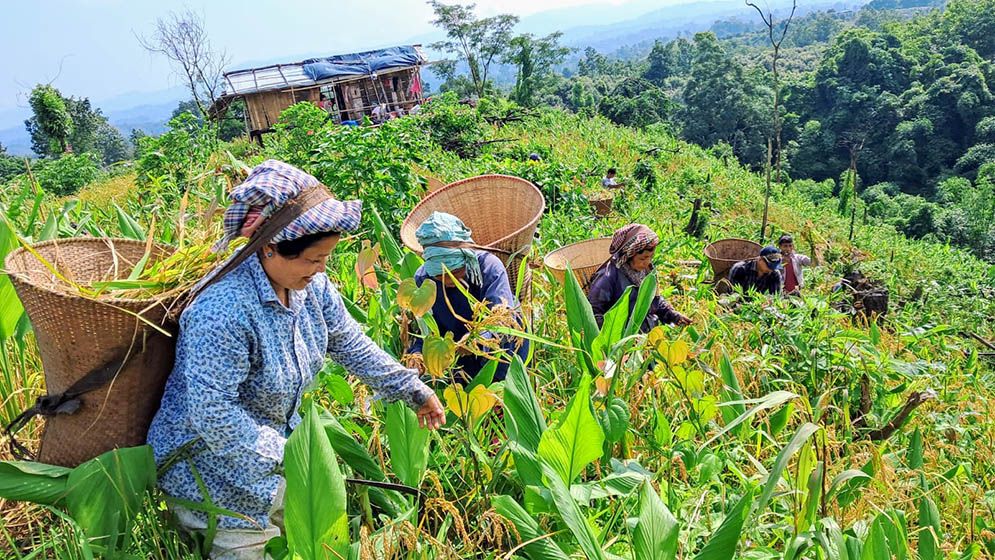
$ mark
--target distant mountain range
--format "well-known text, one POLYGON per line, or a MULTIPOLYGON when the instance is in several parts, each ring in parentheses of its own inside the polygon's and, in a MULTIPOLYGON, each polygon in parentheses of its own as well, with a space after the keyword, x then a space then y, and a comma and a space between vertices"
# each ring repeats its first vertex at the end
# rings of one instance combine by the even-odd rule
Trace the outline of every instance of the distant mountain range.
MULTIPOLYGON (((635 0, 619 5, 596 4, 545 11, 522 18, 515 30, 541 35, 563 30, 562 44, 581 50, 589 46, 608 54, 627 46, 650 43, 656 39, 666 40, 706 30, 718 20, 740 17, 744 19, 757 18, 756 14, 740 0, 720 0, 667 5, 662 8, 659 0, 635 0)), ((130 92, 103 100, 91 100, 123 134, 128 135, 132 129, 140 129, 150 134, 162 133, 172 112, 180 101, 188 97, 183 87, 176 87, 152 92, 130 92)), ((31 155, 30 140, 22 121, 30 117, 30 108, 0 110, 0 143, 12 154, 31 155)), ((255 67, 331 54, 322 50, 308 53, 242 62, 232 68, 255 67)), ((863 5, 867 0, 825 0, 820 2, 805 3, 804 12, 829 9, 851 9, 863 5)), ((435 32, 397 42, 404 44, 421 43, 427 45, 443 38, 442 32, 435 32)), ((790 9, 791 0, 772 0, 769 5, 776 13, 790 9)), ((500 82, 515 78, 510 68, 495 71, 496 80, 500 82)), ((430 85, 438 85, 438 77, 431 73, 425 76, 430 85)), ((357 51, 390 45, 357 45, 357 51)), ((65 95, 85 96, 87 92, 70 92, 65 95)), ((441 54, 429 51, 430 58, 441 58, 441 54)), ((906 3, 915 0, 876 0, 906 3)))

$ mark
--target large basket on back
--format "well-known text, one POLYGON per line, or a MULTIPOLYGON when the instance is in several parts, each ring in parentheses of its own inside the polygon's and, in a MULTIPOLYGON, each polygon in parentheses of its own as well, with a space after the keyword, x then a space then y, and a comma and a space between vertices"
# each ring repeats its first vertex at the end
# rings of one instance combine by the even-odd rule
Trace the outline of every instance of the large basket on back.
MULTIPOLYGON (((518 272, 531 244, 545 207, 545 200, 540 190, 528 181, 517 177, 502 175, 484 175, 454 182, 431 193, 413 208, 402 224, 400 233, 403 244, 413 251, 421 254, 423 249, 417 240, 415 233, 420 224, 436 211, 452 214, 460 218, 471 231, 476 244, 493 253, 505 263, 513 291, 518 280, 518 272)), ((527 291, 531 278, 531 270, 526 266, 523 282, 523 291, 527 291)))
MULTIPOLYGON (((87 373, 127 354, 128 359, 109 384, 80 396, 81 405, 74 413, 47 416, 38 461, 58 465, 73 466, 114 448, 144 445, 149 425, 159 406, 166 380, 172 368, 175 340, 154 329, 134 315, 140 314, 144 320, 157 325, 165 325, 169 302, 133 299, 85 298, 54 275, 45 263, 52 266, 69 281, 82 285, 103 280, 126 278, 145 253, 145 242, 97 237, 43 242, 32 247, 43 261, 24 248, 13 251, 6 257, 5 268, 32 324, 44 368, 48 395, 61 394, 87 373)), ((156 245, 151 260, 164 257, 170 249, 156 245)))
POLYGON ((569 265, 583 289, 587 292, 594 274, 603 263, 609 259, 610 255, 609 250, 611 243, 611 237, 586 240, 568 245, 547 254, 544 259, 544 264, 561 284, 565 282, 567 267, 569 265))
POLYGON ((711 265, 713 272, 713 281, 717 282, 722 279, 727 277, 729 271, 736 262, 757 257, 762 247, 757 243, 747 240, 735 238, 729 238, 716 241, 706 247, 703 252, 711 265))

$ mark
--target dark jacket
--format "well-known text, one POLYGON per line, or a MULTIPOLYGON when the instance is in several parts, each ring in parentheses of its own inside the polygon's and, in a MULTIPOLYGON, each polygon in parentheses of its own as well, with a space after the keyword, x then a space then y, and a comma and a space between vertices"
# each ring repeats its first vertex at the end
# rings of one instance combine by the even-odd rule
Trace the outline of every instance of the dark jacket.
MULTIPOLYGON (((489 308, 502 304, 517 310, 521 307, 511 289, 506 269, 498 258, 486 251, 476 251, 481 270, 482 286, 469 285, 466 290, 478 301, 487 301, 489 308)), ((454 340, 458 340, 468 333, 468 329, 459 317, 468 318, 472 317, 472 309, 470 303, 457 287, 443 288, 441 283, 437 282, 437 297, 432 309, 432 315, 438 326, 441 334, 452 333, 454 340)), ((463 381, 470 381, 488 363, 488 359, 472 355, 458 357, 457 368, 464 371, 463 381)), ((527 340, 519 340, 505 336, 502 341, 502 348, 510 354, 517 353, 524 361, 528 355, 529 345, 527 340), (520 343, 516 352, 515 347, 520 343)), ((498 366, 494 377, 495 381, 503 380, 506 376, 509 364, 503 361, 498 366)), ((423 339, 416 337, 407 352, 418 353, 422 352, 423 339)), ((416 285, 420 286, 429 277, 422 266, 415 274, 416 285)))
MULTIPOLYGON (((629 312, 632 313, 638 297, 639 286, 635 286, 631 280, 613 263, 609 263, 594 274, 591 282, 588 297, 593 309, 596 321, 600 327, 603 323, 604 316, 622 296, 627 287, 633 286, 629 298, 629 312)), ((649 311, 641 327, 641 331, 645 333, 659 324, 672 324, 677 322, 679 315, 661 296, 657 295, 652 300, 649 311)))
POLYGON ((734 286, 738 286, 742 288, 744 292, 754 290, 757 292, 774 295, 780 293, 783 282, 781 270, 773 270, 768 274, 764 276, 760 276, 757 270, 757 264, 756 260, 752 259, 737 262, 730 270, 729 275, 729 280, 734 286))

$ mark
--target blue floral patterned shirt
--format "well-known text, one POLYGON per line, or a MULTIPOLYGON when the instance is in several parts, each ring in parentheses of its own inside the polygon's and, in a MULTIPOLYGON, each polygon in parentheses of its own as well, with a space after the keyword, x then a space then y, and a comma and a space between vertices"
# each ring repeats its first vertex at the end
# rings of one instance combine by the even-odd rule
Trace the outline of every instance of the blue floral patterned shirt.
MULTIPOLYGON (((281 463, 286 439, 300 420, 297 412, 302 394, 324 364, 326 354, 389 400, 402 400, 415 409, 429 398, 433 391, 418 379, 416 371, 404 368, 369 339, 346 310, 338 292, 325 274, 317 275, 304 290, 291 291, 289 308, 280 302, 257 256, 252 256, 224 278, 203 291, 181 316, 175 364, 167 383, 161 405, 147 436, 160 466, 175 451, 194 439, 189 455, 216 506, 243 514, 255 521, 224 516, 218 520, 221 528, 264 528, 281 476, 275 472, 281 463)), ((161 476, 160 487, 170 496, 198 502, 204 501, 187 460, 181 460, 161 476)), ((207 515, 196 513, 204 521, 207 515)))

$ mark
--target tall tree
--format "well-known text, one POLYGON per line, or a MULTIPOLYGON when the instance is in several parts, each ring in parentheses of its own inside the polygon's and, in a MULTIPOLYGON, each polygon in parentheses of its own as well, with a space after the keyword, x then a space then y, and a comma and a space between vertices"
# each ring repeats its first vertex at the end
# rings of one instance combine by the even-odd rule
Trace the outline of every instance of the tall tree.
MULTIPOLYGON (((505 53, 510 42, 512 30, 519 18, 506 13, 478 20, 474 13, 475 4, 462 5, 458 4, 448 5, 436 0, 430 0, 429 4, 435 12, 435 19, 432 23, 447 33, 447 40, 432 43, 431 47, 452 54, 467 65, 470 79, 475 93, 481 97, 486 93, 488 82, 488 74, 491 64, 505 53)), ((454 63, 438 67, 447 78, 455 77, 456 67, 454 63)))
POLYGON ((69 139, 73 129, 73 122, 64 99, 58 90, 50 85, 37 85, 32 91, 28 101, 34 114, 32 118, 25 121, 25 125, 31 136, 33 151, 40 156, 57 156, 67 151, 69 147, 69 139))
POLYGON ((774 146, 770 146, 772 140, 768 137, 768 143, 766 167, 766 185, 762 224, 760 234, 760 242, 764 242, 768 217, 769 202, 771 191, 771 157, 772 151, 776 160, 777 176, 777 181, 781 183, 781 126, 779 102, 780 98, 780 84, 777 64, 780 56, 780 48, 786 36, 797 7, 797 0, 793 0, 792 8, 788 17, 779 25, 776 21, 773 12, 769 10, 765 13, 756 3, 746 0, 747 5, 754 8, 759 14, 768 32, 768 40, 771 47, 771 68, 773 83, 773 109, 772 113, 774 140, 774 146))
POLYGON ((165 17, 155 19, 155 29, 149 37, 137 37, 142 47, 149 51, 166 57, 185 81, 192 98, 196 104, 201 116, 207 115, 207 110, 221 94, 223 70, 231 60, 225 51, 214 50, 205 29, 203 19, 191 10, 180 12, 171 12, 165 17))
POLYGON ((536 104, 536 94, 544 78, 548 76, 555 65, 562 63, 571 49, 559 45, 559 40, 562 36, 562 32, 556 32, 541 38, 536 38, 531 34, 522 34, 511 40, 508 51, 504 56, 503 61, 515 65, 517 69, 516 83, 511 95, 512 100, 523 106, 530 107, 536 104))
POLYGON ((759 109, 752 100, 758 97, 751 91, 754 86, 748 79, 741 64, 730 56, 712 33, 697 33, 694 38, 694 56, 690 75, 682 94, 684 105, 680 118, 683 134, 687 140, 709 148, 722 140, 731 145, 735 154, 741 161, 758 166, 764 161, 759 147, 766 136, 766 127, 758 126, 761 118, 757 113, 759 109))
POLYGON ((658 86, 663 86, 666 79, 676 76, 685 74, 690 71, 693 53, 692 43, 683 38, 678 38, 667 43, 656 41, 647 58, 648 66, 643 74, 643 78, 658 86))

